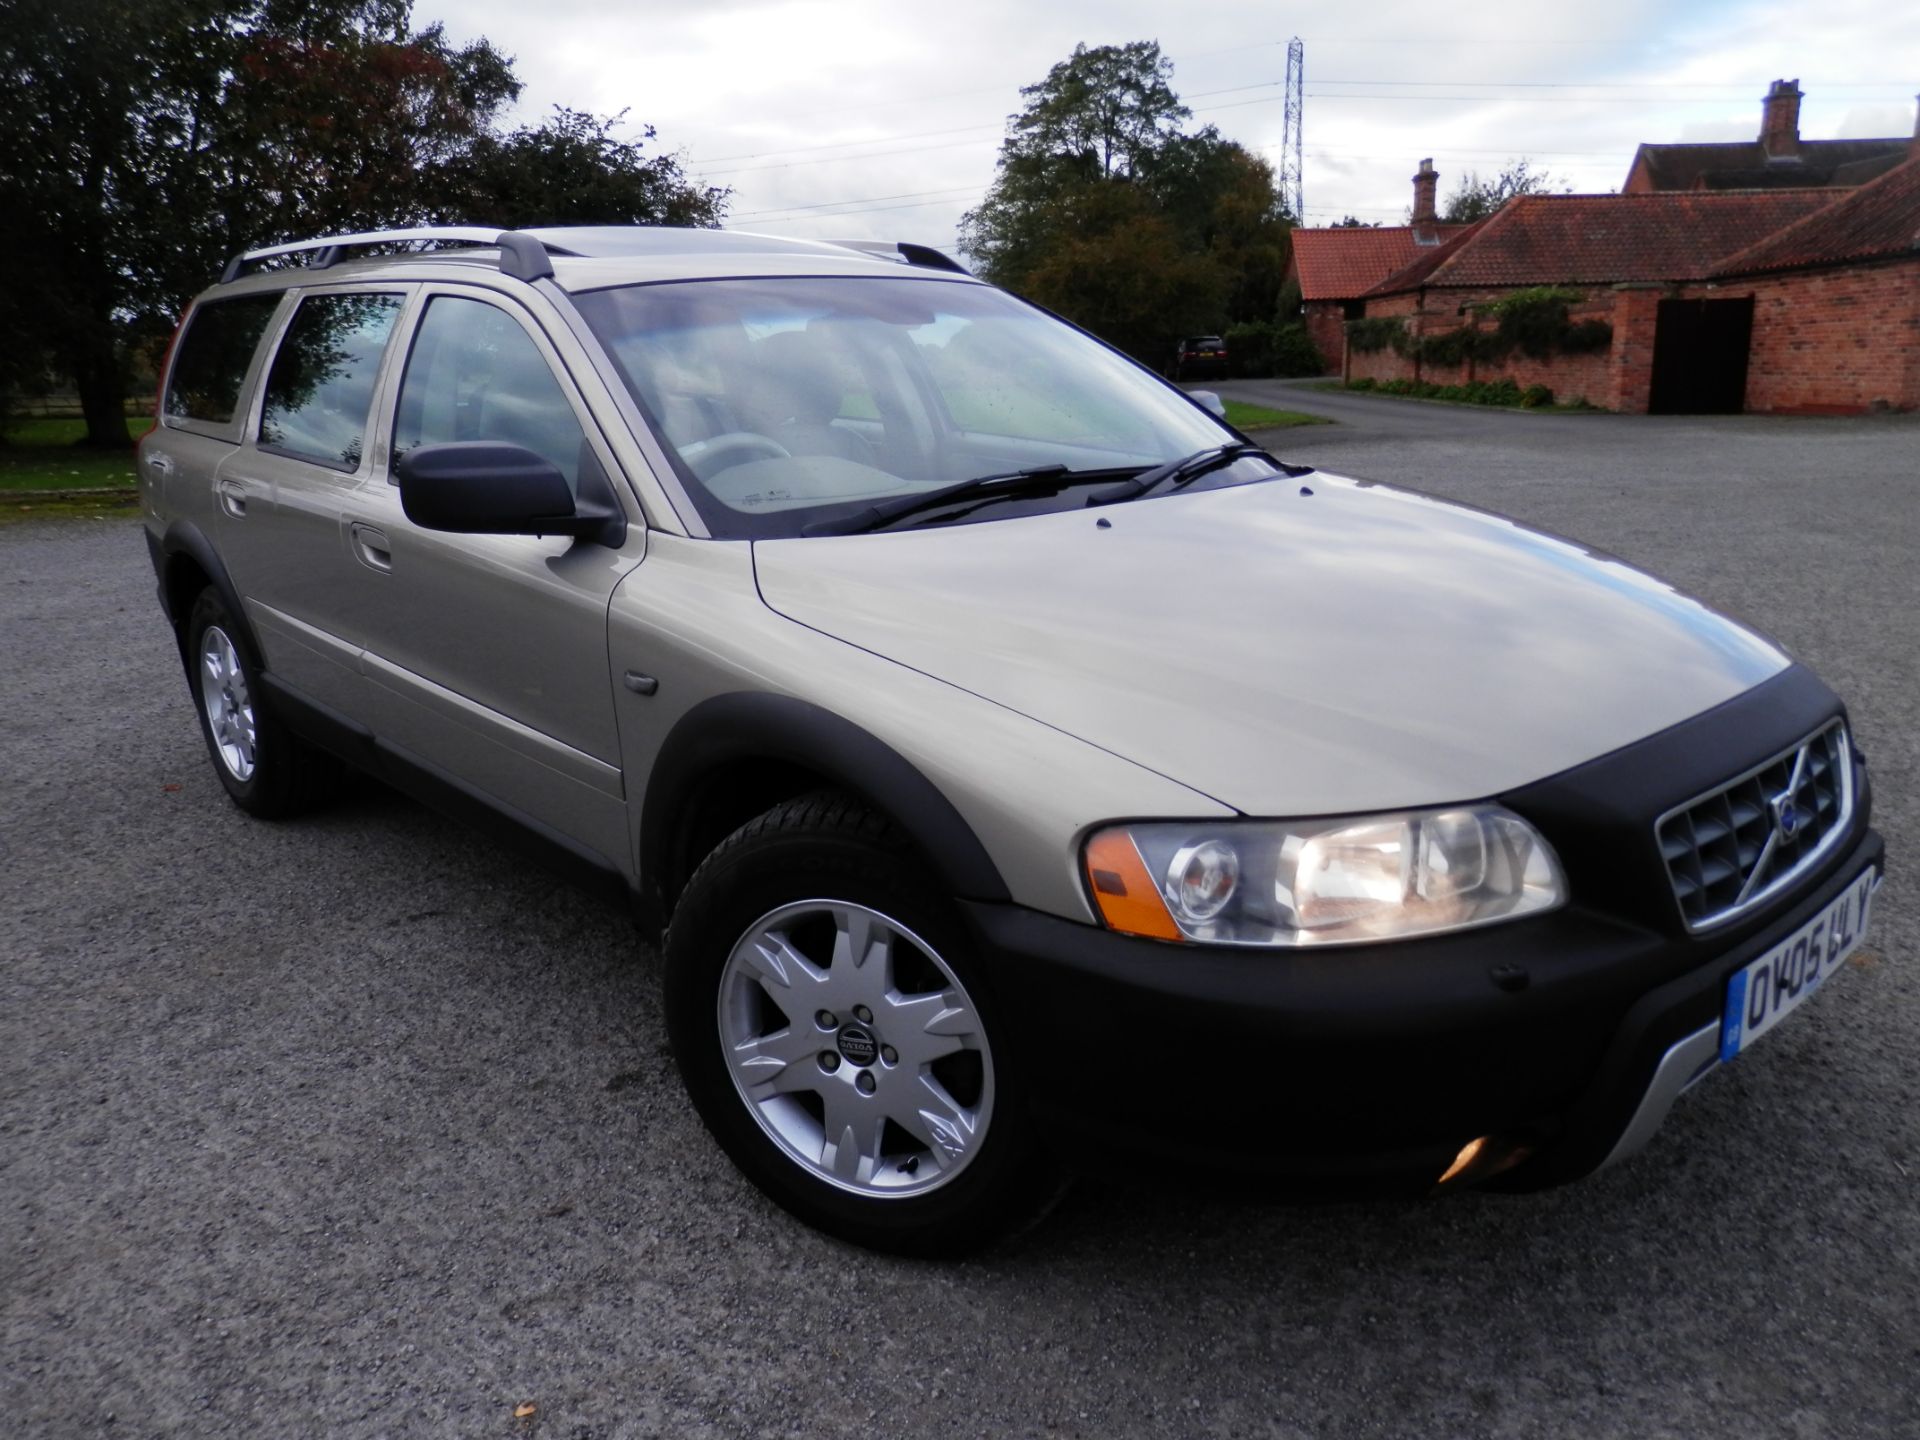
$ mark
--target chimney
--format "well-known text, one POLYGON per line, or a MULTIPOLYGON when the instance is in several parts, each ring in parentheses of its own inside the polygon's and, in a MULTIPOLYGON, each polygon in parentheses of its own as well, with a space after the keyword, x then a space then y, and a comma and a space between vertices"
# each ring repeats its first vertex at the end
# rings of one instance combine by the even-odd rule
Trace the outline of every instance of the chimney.
POLYGON ((1434 223, 1437 217, 1436 197, 1438 174, 1433 168, 1431 157, 1420 160, 1418 173, 1413 177, 1414 197, 1411 219, 1415 223, 1434 223))
POLYGON ((1759 140, 1768 160, 1798 160, 1800 156, 1799 113, 1802 96, 1797 80, 1774 80, 1764 100, 1763 119, 1759 140))

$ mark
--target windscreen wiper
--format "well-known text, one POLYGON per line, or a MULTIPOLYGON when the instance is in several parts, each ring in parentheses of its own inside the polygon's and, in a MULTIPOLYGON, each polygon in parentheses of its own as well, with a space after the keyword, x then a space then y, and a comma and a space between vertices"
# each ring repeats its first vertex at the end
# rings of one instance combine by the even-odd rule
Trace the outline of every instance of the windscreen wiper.
POLYGON ((1248 455, 1261 455, 1289 476, 1310 473, 1311 467, 1290 466, 1265 453, 1261 447, 1250 442, 1240 441, 1201 450, 1182 458, 1140 472, 1113 486, 1089 495, 1086 502, 1090 506, 1116 503, 1140 497, 1170 481, 1170 488, 1178 489, 1217 469, 1222 468, 1248 455))
POLYGON ((889 498, 848 516, 817 520, 802 526, 802 535, 809 537, 864 533, 910 515, 935 509, 956 500, 982 495, 993 499, 1058 489, 1063 482, 1072 484, 1126 472, 1112 469, 1078 470, 1056 463, 966 479, 926 491, 889 498))

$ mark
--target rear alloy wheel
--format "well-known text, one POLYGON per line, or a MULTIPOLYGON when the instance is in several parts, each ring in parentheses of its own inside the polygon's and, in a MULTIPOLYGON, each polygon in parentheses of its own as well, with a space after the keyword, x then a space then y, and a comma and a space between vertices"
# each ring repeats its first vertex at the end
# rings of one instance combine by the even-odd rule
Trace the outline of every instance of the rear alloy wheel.
POLYGON ((953 903, 912 859, 909 843, 881 817, 845 797, 823 793, 784 803, 734 832, 698 867, 676 907, 665 946, 667 1018, 675 1053, 692 1098, 712 1133, 743 1172, 785 1208, 825 1231, 873 1248, 913 1254, 955 1254, 986 1244, 1040 1215, 1061 1187, 1025 1110, 1020 1063, 953 903))
POLYGON ((217 623, 202 631, 197 662, 201 704, 214 756, 234 780, 242 784, 250 781, 255 771, 257 730, 252 698, 234 642, 217 623))
POLYGON ((199 594, 188 617, 183 650, 192 695, 217 778, 238 805, 261 818, 284 818, 312 808, 337 781, 339 765, 288 730, 266 705, 257 666, 239 627, 211 585, 199 594))

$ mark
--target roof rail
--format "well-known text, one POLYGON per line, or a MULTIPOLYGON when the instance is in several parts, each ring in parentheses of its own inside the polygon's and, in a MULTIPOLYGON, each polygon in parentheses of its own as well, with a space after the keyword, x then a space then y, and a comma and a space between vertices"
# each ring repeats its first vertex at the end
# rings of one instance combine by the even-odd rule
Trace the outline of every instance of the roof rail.
POLYGON ((339 261, 346 250, 406 242, 432 242, 499 248, 501 272, 528 281, 553 275, 549 255, 570 255, 574 252, 559 246, 547 245, 525 232, 476 227, 422 227, 324 237, 250 250, 233 256, 222 270, 221 283, 228 283, 240 277, 251 263, 293 254, 316 252, 308 268, 325 270, 339 261))
POLYGON ((896 259, 908 265, 944 270, 961 274, 970 274, 963 266, 939 250, 912 242, 894 242, 875 240, 838 240, 826 242, 881 258, 896 259))

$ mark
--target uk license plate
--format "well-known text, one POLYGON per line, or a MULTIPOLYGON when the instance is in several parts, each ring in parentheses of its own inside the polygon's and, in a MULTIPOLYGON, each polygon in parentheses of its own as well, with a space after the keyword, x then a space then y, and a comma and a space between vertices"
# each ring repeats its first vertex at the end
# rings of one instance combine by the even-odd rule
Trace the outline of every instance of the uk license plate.
POLYGON ((1880 876, 1870 868, 1810 921, 1729 979, 1722 1025, 1720 1057, 1723 1063, 1731 1060, 1805 1003, 1858 946, 1867 928, 1872 897, 1880 876))

